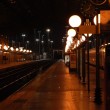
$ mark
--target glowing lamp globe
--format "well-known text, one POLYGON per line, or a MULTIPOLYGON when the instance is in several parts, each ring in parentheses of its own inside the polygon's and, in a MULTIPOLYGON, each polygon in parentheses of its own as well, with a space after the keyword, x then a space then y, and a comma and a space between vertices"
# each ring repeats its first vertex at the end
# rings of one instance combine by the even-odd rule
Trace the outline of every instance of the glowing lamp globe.
POLYGON ((82 35, 81 40, 81 42, 84 42, 86 40, 85 36, 82 35))
POLYGON ((81 24, 81 19, 78 15, 74 15, 70 17, 69 20, 69 25, 72 27, 79 27, 81 24))
MULTIPOLYGON (((94 24, 97 25, 97 22, 96 15, 93 19, 94 24)), ((100 14, 98 14, 98 23, 100 23, 100 14)))
POLYGON ((76 31, 73 29, 69 29, 68 31, 68 35, 72 37, 74 37, 76 35, 76 31))

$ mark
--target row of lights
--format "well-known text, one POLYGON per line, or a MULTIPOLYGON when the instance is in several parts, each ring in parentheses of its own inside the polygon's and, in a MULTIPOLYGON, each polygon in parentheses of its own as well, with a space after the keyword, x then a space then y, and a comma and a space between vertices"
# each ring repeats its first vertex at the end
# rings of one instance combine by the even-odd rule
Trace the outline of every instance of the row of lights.
POLYGON ((23 49, 23 47, 16 48, 5 45, 3 47, 1 43, 0 45, 0 51, 2 49, 6 51, 7 51, 9 50, 18 52, 22 52, 26 53, 24 52, 28 53, 32 53, 32 51, 31 50, 23 49))
MULTIPOLYGON (((86 33, 83 35, 78 35, 78 40, 77 38, 73 38, 75 37, 77 33, 75 29, 72 29, 80 26, 82 22, 80 17, 78 15, 74 15, 70 17, 69 20, 69 25, 74 28, 68 30, 67 35, 68 35, 65 48, 65 52, 70 52, 70 51, 75 49, 76 48, 82 43, 86 41, 87 34, 86 33)), ((91 25, 91 24, 87 18, 86 24, 84 25, 91 25)), ((93 20, 95 25, 96 25, 96 15, 93 20)), ((99 24, 100 22, 100 15, 99 15, 98 19, 99 17, 98 22, 99 24)), ((88 34, 89 38, 92 34, 90 34, 92 33, 88 34)))

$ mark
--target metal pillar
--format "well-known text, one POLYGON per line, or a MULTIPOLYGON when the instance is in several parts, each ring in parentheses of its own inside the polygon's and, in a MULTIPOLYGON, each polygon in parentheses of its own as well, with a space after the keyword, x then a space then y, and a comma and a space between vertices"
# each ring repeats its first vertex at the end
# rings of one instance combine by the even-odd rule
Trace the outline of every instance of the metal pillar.
POLYGON ((100 81, 100 69, 99 56, 100 56, 99 53, 99 38, 100 28, 100 24, 98 22, 98 14, 97 17, 97 30, 96 43, 96 82, 95 95, 95 101, 97 104, 101 104, 102 102, 101 98, 101 94, 100 81))
POLYGON ((105 106, 105 110, 110 110, 110 45, 107 45, 105 49, 106 50, 105 53, 106 51, 105 56, 105 68, 104 81, 104 88, 105 86, 104 91, 104 96, 105 106))
POLYGON ((86 78, 85 69, 85 47, 83 47, 82 50, 82 83, 85 84, 85 76, 86 78))
POLYGON ((38 31, 39 37, 39 60, 40 58, 40 41, 41 43, 40 37, 41 31, 38 31))
POLYGON ((81 79, 80 72, 80 48, 78 48, 78 75, 79 79, 81 79))
POLYGON ((90 74, 89 61, 89 35, 87 33, 87 80, 88 90, 88 94, 90 91, 90 74))
POLYGON ((76 50, 76 55, 77 59, 76 63, 77 61, 76 65, 78 77, 80 78, 80 52, 79 48, 76 50))

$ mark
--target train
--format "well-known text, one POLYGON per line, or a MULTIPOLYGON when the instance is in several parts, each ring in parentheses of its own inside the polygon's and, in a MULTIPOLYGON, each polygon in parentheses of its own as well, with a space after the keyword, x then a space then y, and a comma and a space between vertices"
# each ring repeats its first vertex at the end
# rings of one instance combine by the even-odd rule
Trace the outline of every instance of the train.
MULTIPOLYGON (((100 66, 103 70, 104 69, 105 63, 105 50, 106 46, 101 46, 99 50, 99 58, 100 66)), ((89 50, 89 63, 93 65, 96 65, 96 48, 93 48, 89 50)))
MULTIPOLYGON (((106 46, 101 46, 99 49, 99 60, 100 68, 103 69, 104 69, 105 63, 105 52, 106 46)), ((89 64, 93 66, 96 66, 96 48, 91 48, 93 49, 89 49, 89 64)), ((70 55, 68 54, 66 55, 65 56, 65 63, 68 67, 69 66, 70 60, 70 55)), ((87 62, 87 51, 85 51, 85 62, 87 62)))

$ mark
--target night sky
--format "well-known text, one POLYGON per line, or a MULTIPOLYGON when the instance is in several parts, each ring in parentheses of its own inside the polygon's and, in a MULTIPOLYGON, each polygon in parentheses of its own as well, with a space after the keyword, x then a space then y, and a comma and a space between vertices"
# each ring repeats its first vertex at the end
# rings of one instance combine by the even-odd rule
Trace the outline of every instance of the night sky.
POLYGON ((9 39, 13 40, 17 39, 18 40, 22 40, 21 35, 21 33, 23 33, 27 34, 27 40, 33 41, 35 36, 34 35, 34 29, 36 29, 36 37, 38 36, 37 33, 37 31, 41 30, 41 34, 47 35, 46 30, 46 28, 51 28, 50 37, 54 42, 55 48, 60 48, 62 43, 61 40, 65 35, 66 31, 66 30, 65 26, 68 25, 68 20, 69 18, 72 14, 74 12, 77 10, 77 7, 73 7, 76 3, 77 5, 79 0, 73 0, 75 1, 69 0, 1 0, 0 3, 0 33, 6 34, 9 38, 9 39))
POLYGON ((35 28, 36 30, 36 37, 38 37, 37 31, 41 30, 41 34, 43 34, 46 36, 47 36, 46 29, 49 28, 51 29, 50 36, 51 39, 53 39, 55 47, 56 48, 60 48, 62 43, 61 40, 65 35, 66 33, 66 28, 65 26, 69 25, 68 22, 69 17, 74 14, 79 14, 81 10, 80 11, 82 1, 88 1, 86 0, 0 0, 0 33, 2 34, 6 34, 11 39, 13 39, 22 40, 21 35, 23 33, 27 34, 27 39, 25 40, 30 40, 32 43, 35 38, 34 31, 35 28))

